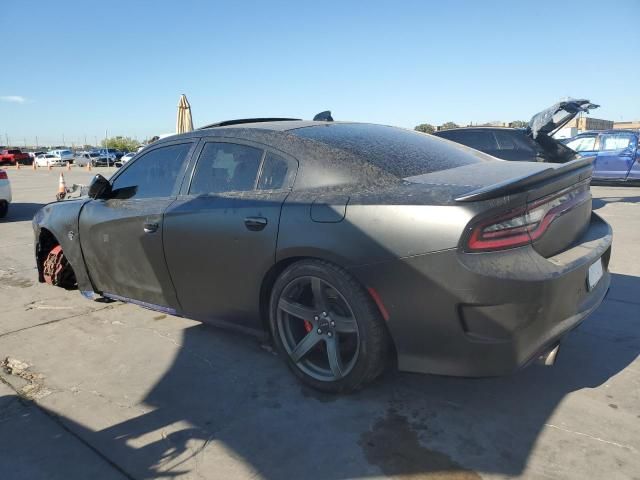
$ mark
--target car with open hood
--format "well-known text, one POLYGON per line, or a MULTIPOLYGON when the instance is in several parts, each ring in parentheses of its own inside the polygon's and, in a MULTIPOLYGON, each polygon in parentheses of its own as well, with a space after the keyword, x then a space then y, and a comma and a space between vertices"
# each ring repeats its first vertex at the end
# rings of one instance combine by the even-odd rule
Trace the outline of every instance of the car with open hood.
POLYGON ((434 135, 456 142, 481 151, 500 159, 514 161, 529 161, 563 163, 577 158, 576 152, 566 146, 561 142, 553 138, 554 134, 581 112, 586 112, 599 107, 585 99, 575 99, 560 102, 534 115, 526 128, 488 127, 467 127, 450 129, 434 132, 434 135))
POLYGON ((505 375, 541 357, 552 364, 561 339, 599 306, 608 290, 612 228, 592 210, 590 183, 592 168, 589 158, 560 163, 506 162, 442 138, 394 127, 361 123, 328 120, 256 119, 223 122, 153 142, 108 179, 97 174, 86 197, 48 204, 34 215, 35 259, 40 281, 66 288, 76 288, 89 298, 103 297, 271 338, 292 372, 303 382, 322 391, 340 392, 358 389, 393 365, 405 371, 465 376, 505 375))

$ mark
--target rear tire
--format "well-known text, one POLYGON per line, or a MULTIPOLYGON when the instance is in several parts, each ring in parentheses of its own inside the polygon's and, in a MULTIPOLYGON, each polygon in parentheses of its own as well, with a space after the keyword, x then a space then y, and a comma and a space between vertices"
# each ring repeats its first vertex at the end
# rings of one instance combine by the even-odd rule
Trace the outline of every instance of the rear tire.
POLYGON ((4 200, 0 200, 0 218, 5 218, 8 212, 9 206, 8 202, 4 200))
POLYGON ((356 391, 379 376, 384 370, 388 362, 390 338, 380 312, 366 290, 344 269, 325 261, 310 259, 297 262, 288 267, 277 279, 272 289, 270 301, 270 329, 277 348, 285 358, 290 369, 302 382, 317 390, 332 393, 356 391))

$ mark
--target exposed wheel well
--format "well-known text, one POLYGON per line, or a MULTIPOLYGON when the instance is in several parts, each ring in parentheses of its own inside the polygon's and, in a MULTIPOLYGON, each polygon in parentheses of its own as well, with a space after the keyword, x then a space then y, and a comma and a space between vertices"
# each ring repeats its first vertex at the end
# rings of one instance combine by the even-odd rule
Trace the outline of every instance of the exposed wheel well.
POLYGON ((49 252, 56 246, 60 244, 52 232, 45 228, 41 228, 36 249, 37 265, 39 280, 40 282, 44 282, 43 271, 43 264, 49 252))

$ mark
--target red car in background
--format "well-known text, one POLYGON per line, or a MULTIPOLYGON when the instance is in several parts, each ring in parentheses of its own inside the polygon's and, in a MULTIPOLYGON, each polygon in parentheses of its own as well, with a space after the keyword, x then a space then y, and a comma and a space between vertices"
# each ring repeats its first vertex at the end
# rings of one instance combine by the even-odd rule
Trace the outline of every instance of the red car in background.
POLYGON ((15 165, 19 163, 26 165, 30 165, 33 160, 27 153, 23 153, 20 149, 5 149, 0 152, 0 165, 8 164, 11 165, 15 165))

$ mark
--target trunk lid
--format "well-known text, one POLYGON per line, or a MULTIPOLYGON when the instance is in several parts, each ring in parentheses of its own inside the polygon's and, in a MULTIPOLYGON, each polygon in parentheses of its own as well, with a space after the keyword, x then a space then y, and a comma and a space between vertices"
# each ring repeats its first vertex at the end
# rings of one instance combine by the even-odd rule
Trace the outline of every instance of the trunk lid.
POLYGON ((411 182, 441 186, 446 184, 455 194, 454 203, 471 205, 480 212, 469 225, 468 236, 464 241, 465 247, 473 251, 496 250, 530 244, 541 256, 550 257, 568 248, 580 238, 588 227, 591 214, 591 195, 589 186, 592 170, 592 159, 584 158, 561 164, 499 161, 475 164, 405 179, 411 182), (517 242, 512 242, 517 231, 519 236, 517 242))

